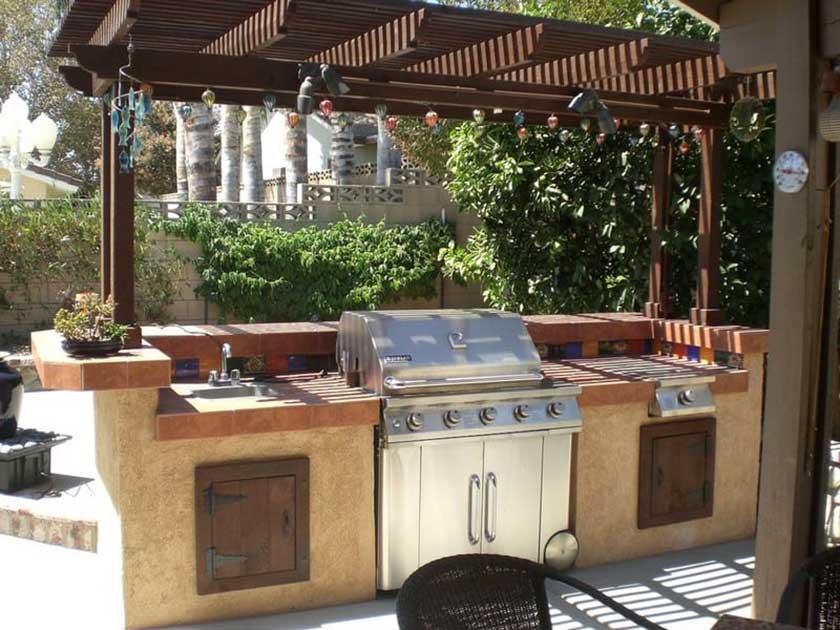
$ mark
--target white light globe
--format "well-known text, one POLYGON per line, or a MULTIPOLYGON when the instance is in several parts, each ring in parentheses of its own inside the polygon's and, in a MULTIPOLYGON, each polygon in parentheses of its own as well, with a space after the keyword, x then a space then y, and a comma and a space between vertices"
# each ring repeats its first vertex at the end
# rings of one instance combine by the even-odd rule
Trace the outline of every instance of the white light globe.
POLYGON ((35 146, 39 152, 46 153, 51 152, 55 145, 57 140, 58 130, 56 123, 50 117, 42 113, 32 122, 32 133, 35 146))
POLYGON ((21 131, 19 150, 21 154, 31 154, 35 148, 35 137, 32 123, 27 120, 23 125, 21 131))
POLYGON ((12 92, 8 99, 3 103, 0 113, 7 118, 13 129, 17 130, 22 128, 29 118, 29 106, 16 92, 12 92))

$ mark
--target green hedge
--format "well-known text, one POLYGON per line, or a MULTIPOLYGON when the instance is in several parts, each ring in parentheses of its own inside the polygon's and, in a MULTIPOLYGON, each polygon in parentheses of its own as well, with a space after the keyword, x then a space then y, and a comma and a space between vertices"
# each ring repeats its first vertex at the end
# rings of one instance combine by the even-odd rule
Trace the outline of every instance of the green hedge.
POLYGON ((434 297, 441 268, 439 253, 453 238, 452 227, 437 221, 413 226, 387 226, 383 223, 371 225, 356 220, 343 220, 327 226, 313 226, 291 232, 266 224, 214 219, 206 207, 195 205, 188 207, 180 219, 165 226, 169 233, 200 244, 204 255, 196 263, 203 281, 197 292, 217 305, 224 316, 253 321, 291 321, 336 319, 344 309, 373 309, 399 298, 434 297))

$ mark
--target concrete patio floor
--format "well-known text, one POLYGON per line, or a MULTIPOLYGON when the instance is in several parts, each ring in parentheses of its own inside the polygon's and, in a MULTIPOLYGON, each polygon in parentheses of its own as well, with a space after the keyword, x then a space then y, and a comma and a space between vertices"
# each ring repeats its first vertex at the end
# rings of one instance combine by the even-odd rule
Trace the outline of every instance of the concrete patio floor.
MULTIPOLYGON (((753 541, 747 540, 576 571, 576 575, 648 618, 673 630, 706 630, 723 614, 750 616, 753 569, 753 541)), ((0 626, 12 630, 25 627, 58 629, 115 630, 108 623, 120 601, 120 585, 106 580, 102 555, 0 535, 0 556, 4 601, 13 602, 0 617, 0 626)), ((56 393, 27 394, 30 414, 27 425, 74 434, 74 440, 55 451, 54 472, 93 477, 92 409, 88 395, 56 393)), ((180 627, 185 630, 397 630, 393 595, 384 595, 372 602, 311 611, 180 627)), ((562 630, 614 628, 622 630, 634 626, 590 598, 553 584, 549 587, 555 628, 562 630)), ((96 480, 90 485, 98 491, 96 480)))

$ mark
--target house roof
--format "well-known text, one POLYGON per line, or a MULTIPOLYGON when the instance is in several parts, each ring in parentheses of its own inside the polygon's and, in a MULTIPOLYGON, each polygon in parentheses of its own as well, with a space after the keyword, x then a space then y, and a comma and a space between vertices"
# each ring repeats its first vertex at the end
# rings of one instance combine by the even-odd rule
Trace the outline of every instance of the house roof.
MULTIPOLYGON (((474 107, 508 111, 501 120, 509 120, 511 109, 542 114, 557 112, 563 124, 577 122, 579 117, 564 113, 566 105, 582 87, 594 87, 620 118, 647 119, 653 110, 667 110, 672 122, 719 124, 725 117, 713 104, 733 100, 746 82, 733 81, 714 43, 558 20, 403 0, 200 0, 75 0, 70 6, 52 43, 51 56, 76 58, 81 68, 64 68, 69 83, 87 93, 95 93, 116 77, 117 64, 129 62, 123 48, 130 38, 136 49, 132 62, 133 75, 154 85, 157 99, 198 100, 206 86, 213 86, 219 102, 259 103, 265 90, 278 94, 278 106, 293 107, 298 85, 297 63, 308 61, 336 65, 353 91, 335 104, 344 111, 372 110, 375 103, 387 100, 393 113, 423 113, 433 104, 442 116, 469 118, 474 107)), ((750 81, 749 85, 764 85, 771 98, 772 80, 750 81)))
MULTIPOLYGON (((68 194, 74 194, 81 188, 84 182, 79 179, 59 172, 51 169, 31 164, 24 171, 23 176, 28 179, 42 182, 59 190, 68 194)), ((0 167, 0 170, 5 170, 0 167)))

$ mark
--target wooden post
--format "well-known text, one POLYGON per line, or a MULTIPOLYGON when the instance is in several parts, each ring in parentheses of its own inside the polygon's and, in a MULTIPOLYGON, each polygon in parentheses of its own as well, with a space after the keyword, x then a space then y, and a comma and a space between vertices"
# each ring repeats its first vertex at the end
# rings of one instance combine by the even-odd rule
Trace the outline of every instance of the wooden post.
MULTIPOLYGON (((816 53, 816 2, 812 0, 777 0, 775 10, 775 43, 777 70, 776 151, 797 150, 809 159, 811 175, 803 191, 793 194, 775 192, 774 203, 769 352, 761 464, 761 477, 756 544, 756 562, 753 604, 756 617, 773 620, 782 590, 803 559, 814 551, 814 529, 819 527, 815 502, 824 499, 815 493, 819 450, 816 438, 818 425, 817 402, 822 394, 813 384, 828 381, 820 376, 821 336, 822 268, 826 263, 821 232, 823 225, 823 193, 828 177, 826 144, 819 139, 816 126, 817 114, 826 104, 826 97, 819 93, 817 82, 820 69, 816 53)), ((825 352, 836 352, 835 348, 825 348, 825 352)))
POLYGON ((111 128, 109 97, 106 95, 102 100, 100 186, 101 220, 100 247, 100 294, 104 300, 110 295, 111 291, 111 170, 111 158, 112 138, 113 134, 111 128))
POLYGON ((724 160, 723 131, 716 129, 705 129, 701 142, 702 160, 701 192, 700 199, 698 237, 698 271, 696 305, 691 311, 691 323, 712 326, 725 324, 724 315, 720 307, 720 268, 722 183, 724 160))
POLYGON ((666 318, 671 315, 668 291, 668 257, 664 245, 665 238, 668 228, 668 219, 670 203, 673 156, 673 144, 663 139, 654 150, 653 173, 653 188, 651 214, 651 230, 650 237, 651 253, 649 277, 649 300, 645 305, 645 316, 653 319, 666 318))
POLYGON ((111 191, 110 199, 111 209, 110 239, 111 243, 111 269, 110 274, 111 294, 116 302, 115 315, 116 323, 129 325, 133 327, 129 338, 126 343, 126 347, 138 347, 140 343, 139 328, 135 326, 135 285, 134 262, 134 170, 122 174, 120 167, 120 155, 126 147, 119 146, 119 134, 112 134, 111 141, 110 169, 111 191))

